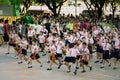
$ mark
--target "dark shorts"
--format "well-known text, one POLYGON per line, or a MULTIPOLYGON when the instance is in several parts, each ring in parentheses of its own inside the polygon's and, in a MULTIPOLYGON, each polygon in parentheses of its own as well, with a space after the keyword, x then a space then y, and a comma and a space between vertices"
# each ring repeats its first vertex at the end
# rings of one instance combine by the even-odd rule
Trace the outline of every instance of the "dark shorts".
POLYGON ((112 57, 117 58, 115 59, 120 59, 120 53, 119 49, 114 49, 114 51, 112 55, 112 57))
POLYGON ((101 46, 97 45, 97 50, 96 51, 100 53, 103 53, 103 50, 101 46))
MULTIPOLYGON (((35 59, 39 59, 40 58, 39 54, 36 54, 35 57, 35 59)), ((30 57, 32 58, 33 60, 32 56, 33 58, 33 54, 32 53, 30 57)))
POLYGON ((62 54, 58 53, 55 55, 59 58, 63 57, 62 56, 62 54))
POLYGON ((75 63, 76 63, 76 58, 74 57, 70 57, 70 62, 75 63))
POLYGON ((71 57, 65 57, 64 61, 67 62, 71 62, 71 57))
POLYGON ((16 47, 16 44, 14 43, 9 43, 10 46, 16 47))
POLYGON ((3 37, 5 42, 8 42, 9 40, 9 35, 8 34, 4 34, 4 36, 3 37))
POLYGON ((103 51, 103 59, 110 59, 109 51, 108 50, 104 50, 106 51, 103 51))
POLYGON ((22 48, 22 53, 23 55, 27 55, 27 50, 23 49, 22 48))
POLYGON ((28 40, 29 44, 33 45, 32 44, 32 37, 28 37, 28 40))

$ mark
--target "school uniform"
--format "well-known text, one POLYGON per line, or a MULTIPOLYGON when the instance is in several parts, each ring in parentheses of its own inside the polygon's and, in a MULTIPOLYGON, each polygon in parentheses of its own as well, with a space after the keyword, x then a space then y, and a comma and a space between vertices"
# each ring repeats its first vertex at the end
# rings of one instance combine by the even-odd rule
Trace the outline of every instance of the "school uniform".
POLYGON ((25 40, 21 42, 22 44, 21 48, 22 46, 22 53, 23 55, 27 55, 27 48, 28 44, 27 40, 25 40))
POLYGON ((66 53, 64 61, 67 62, 71 62, 71 56, 70 49, 66 49, 66 53))
POLYGON ((109 52, 110 48, 111 50, 111 45, 108 43, 104 43, 102 44, 103 50, 103 59, 110 59, 109 52))
POLYGON ((28 33, 28 40, 29 44, 32 44, 32 39, 34 35, 34 30, 29 30, 28 33))
POLYGON ((15 43, 16 35, 12 33, 10 35, 9 33, 9 37, 10 41, 9 39, 9 45, 15 47, 15 43))
POLYGON ((35 57, 35 59, 39 59, 40 57, 38 53, 39 52, 39 47, 37 45, 33 45, 31 46, 31 52, 32 53, 31 56, 30 56, 31 58, 34 59, 34 57, 35 57), (35 55, 35 56, 34 55, 35 55), (34 57, 33 57, 34 56, 34 57))
POLYGON ((97 43, 97 47, 96 52, 100 53, 104 53, 103 52, 102 44, 104 43, 104 38, 100 37, 102 38, 98 39, 97 43))
POLYGON ((56 61, 57 58, 56 53, 57 50, 55 45, 51 45, 49 46, 50 54, 51 54, 50 60, 53 60, 53 56, 52 55, 54 55, 56 61))
POLYGON ((89 57, 89 55, 90 53, 88 48, 83 48, 81 49, 82 59, 82 63, 86 65, 88 65, 89 57))
POLYGON ((70 47, 71 48, 75 47, 74 46, 74 44, 77 38, 74 36, 70 36, 70 41, 69 39, 70 47))
POLYGON ((43 35, 39 35, 38 37, 39 43, 39 45, 42 49, 44 47, 45 39, 45 37, 43 35))
POLYGON ((56 55, 59 59, 60 56, 61 59, 62 55, 62 48, 64 45, 62 41, 57 41, 56 43, 57 51, 56 55))
POLYGON ((120 51, 119 53, 120 49, 120 43, 119 39, 115 39, 114 42, 115 40, 114 51, 112 55, 114 58, 119 59, 120 59, 120 55, 119 57, 120 51))
POLYGON ((109 33, 110 31, 110 27, 108 26, 106 26, 103 28, 105 33, 109 33))
POLYGON ((78 53, 76 58, 78 61, 81 57, 82 56, 80 50, 81 52, 82 47, 82 43, 78 46, 77 50, 78 48, 79 53, 78 53))
POLYGON ((71 63, 75 63, 76 61, 77 56, 79 53, 78 49, 76 48, 72 48, 70 49, 71 57, 71 63))

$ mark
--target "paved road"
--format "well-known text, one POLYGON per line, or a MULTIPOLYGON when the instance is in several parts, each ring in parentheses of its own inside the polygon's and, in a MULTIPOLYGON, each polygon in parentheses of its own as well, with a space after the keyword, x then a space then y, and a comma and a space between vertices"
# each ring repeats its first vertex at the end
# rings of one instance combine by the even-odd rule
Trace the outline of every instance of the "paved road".
MULTIPOLYGON (((57 66, 53 66, 53 70, 52 71, 48 71, 46 70, 49 65, 47 62, 47 56, 43 57, 41 57, 41 61, 44 63, 42 68, 41 68, 38 66, 40 65, 35 62, 33 62, 33 67, 32 69, 28 69, 26 63, 20 64, 21 65, 17 64, 17 62, 18 60, 14 58, 14 53, 12 47, 10 53, 12 54, 7 55, 3 54, 6 53, 6 48, 5 46, 1 47, 0 47, 0 80, 120 80, 120 63, 119 61, 119 66, 117 70, 112 70, 112 67, 107 67, 107 64, 106 67, 104 69, 100 69, 100 64, 95 64, 92 62, 96 59, 92 59, 94 60, 90 63, 93 65, 93 70, 91 71, 90 72, 88 68, 87 67, 87 72, 85 73, 81 73, 81 67, 78 71, 78 73, 79 74, 75 75, 71 72, 72 73, 66 73, 66 67, 64 66, 63 65, 59 71, 57 68, 57 66)), ((111 61, 113 61, 112 59, 111 61)))

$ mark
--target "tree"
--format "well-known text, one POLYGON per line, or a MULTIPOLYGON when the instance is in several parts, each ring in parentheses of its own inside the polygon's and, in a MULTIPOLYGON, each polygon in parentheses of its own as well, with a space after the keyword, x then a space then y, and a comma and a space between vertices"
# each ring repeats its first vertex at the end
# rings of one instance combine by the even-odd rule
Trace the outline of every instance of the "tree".
POLYGON ((101 18, 103 12, 102 8, 103 10, 104 5, 107 0, 90 0, 91 4, 98 10, 98 18, 101 18))
POLYGON ((60 12, 61 8, 64 2, 68 1, 66 0, 35 0, 36 3, 45 4, 53 13, 55 18, 56 17, 60 14, 60 12))
POLYGON ((24 5, 24 11, 26 11, 27 12, 29 8, 32 4, 32 1, 35 1, 33 0, 22 0, 22 4, 24 5))
POLYGON ((120 1, 118 0, 107 0, 106 3, 106 4, 110 4, 111 5, 112 13, 113 18, 115 14, 115 12, 117 8, 120 4, 120 1))

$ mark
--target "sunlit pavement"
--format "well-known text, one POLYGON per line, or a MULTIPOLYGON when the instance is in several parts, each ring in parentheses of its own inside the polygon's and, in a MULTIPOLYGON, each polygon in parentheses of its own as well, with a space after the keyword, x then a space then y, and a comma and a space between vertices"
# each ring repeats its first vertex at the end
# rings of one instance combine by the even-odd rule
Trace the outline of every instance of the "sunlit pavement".
MULTIPOLYGON (((43 62, 43 66, 42 69, 38 63, 34 61, 33 63, 33 67, 32 69, 28 69, 27 67, 27 63, 24 62, 23 64, 17 64, 18 60, 14 58, 14 52, 12 48, 11 49, 9 56, 4 54, 8 51, 7 50, 5 46, 1 46, 3 47, 0 47, 0 80, 120 80, 120 62, 118 62, 118 68, 117 70, 113 70, 112 67, 108 67, 108 65, 106 65, 104 69, 100 69, 100 65, 99 63, 95 64, 94 63, 95 59, 92 60, 91 65, 93 66, 93 70, 91 71, 89 71, 89 68, 86 68, 86 73, 81 73, 82 69, 80 68, 78 71, 77 75, 74 75, 73 72, 69 73, 66 73, 66 69, 67 70, 65 66, 62 66, 61 69, 57 69, 57 66, 55 65, 53 65, 53 69, 52 71, 48 71, 46 70, 49 66, 49 64, 47 62, 47 56, 41 56, 41 61, 43 62)), ((110 61, 113 62, 113 60, 110 61)), ((95 58, 95 53, 94 56, 95 58)), ((42 55, 41 53, 40 55, 42 55)))

